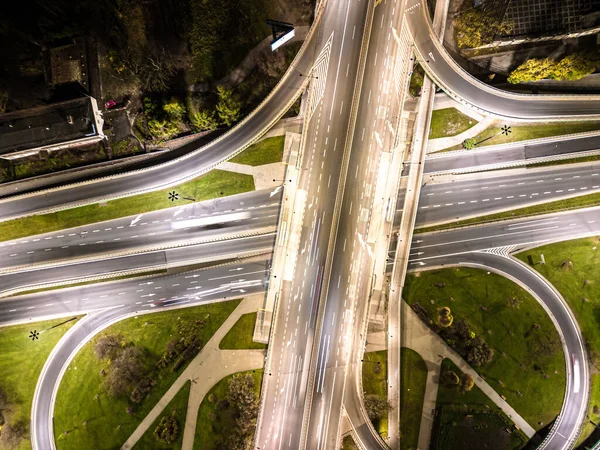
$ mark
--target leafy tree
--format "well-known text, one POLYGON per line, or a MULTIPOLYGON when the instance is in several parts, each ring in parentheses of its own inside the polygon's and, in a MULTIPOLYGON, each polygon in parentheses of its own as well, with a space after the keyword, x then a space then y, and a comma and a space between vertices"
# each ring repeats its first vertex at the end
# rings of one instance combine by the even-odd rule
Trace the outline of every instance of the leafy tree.
POLYGON ((507 81, 514 84, 522 82, 531 82, 543 79, 568 80, 578 80, 585 76, 594 72, 600 67, 600 62, 598 55, 586 53, 576 53, 566 56, 557 62, 549 58, 541 59, 529 59, 512 71, 507 81))
POLYGON ((170 120, 175 121, 181 121, 184 116, 186 111, 185 106, 178 101, 173 97, 169 102, 163 105, 163 110, 170 120))
POLYGON ((156 440, 163 443, 168 445, 173 443, 177 440, 179 432, 179 426, 176 419, 174 410, 171 416, 163 416, 160 421, 153 433, 156 440))
POLYGON ((365 396, 364 403, 367 414, 372 421, 380 420, 383 416, 389 409, 389 405, 386 399, 381 396, 374 394, 370 394, 365 396))
POLYGON ((227 448, 234 450, 246 450, 251 444, 258 413, 258 402, 256 396, 254 378, 249 374, 236 374, 229 380, 229 390, 227 398, 228 403, 235 409, 235 417, 236 415, 235 427, 227 437, 226 442, 227 448))
POLYGON ((233 94, 232 90, 220 84, 217 88, 218 102, 216 108, 218 116, 225 125, 230 126, 239 120, 241 109, 241 103, 238 97, 233 94))
POLYGON ((474 148, 476 143, 476 142, 474 138, 468 138, 464 140, 462 144, 463 148, 469 150, 474 148))
POLYGON ((173 137, 179 133, 179 129, 176 123, 168 120, 150 119, 148 122, 148 130, 151 136, 155 139, 160 142, 167 140, 173 137))
POLYGON ((469 374, 464 374, 462 375, 461 380, 461 386, 460 388, 462 392, 468 392, 473 388, 474 384, 474 378, 469 374))
POLYGON ((459 48, 475 48, 489 43, 493 41, 496 34, 509 32, 513 25, 507 22, 502 22, 492 8, 479 7, 470 9, 461 13, 454 21, 454 26, 456 43, 459 48))
POLYGON ((548 58, 540 59, 534 59, 536 58, 528 60, 515 69, 510 75, 507 80, 510 83, 516 84, 522 82, 536 81, 549 77, 552 73, 555 65, 554 61, 548 58))
POLYGON ((483 339, 479 337, 475 337, 477 338, 472 339, 468 346, 467 353, 467 361, 473 366, 478 367, 486 364, 492 360, 493 356, 493 351, 483 339))
POLYGON ((212 130, 218 127, 218 122, 213 111, 210 111, 206 109, 190 113, 190 118, 192 125, 196 131, 212 130))
POLYGON ((123 337, 120 335, 106 335, 99 338, 94 348, 94 353, 98 359, 114 359, 122 348, 123 346, 123 337))
POLYGON ((453 321, 453 317, 451 313, 451 311, 449 307, 446 306, 441 308, 438 311, 439 316, 438 319, 438 324, 442 327, 446 328, 451 326, 453 321))
POLYGON ((127 395, 133 387, 143 378, 146 373, 145 357, 143 349, 133 346, 128 346, 121 351, 113 361, 110 367, 109 373, 105 380, 105 386, 107 390, 111 395, 116 396, 127 395))

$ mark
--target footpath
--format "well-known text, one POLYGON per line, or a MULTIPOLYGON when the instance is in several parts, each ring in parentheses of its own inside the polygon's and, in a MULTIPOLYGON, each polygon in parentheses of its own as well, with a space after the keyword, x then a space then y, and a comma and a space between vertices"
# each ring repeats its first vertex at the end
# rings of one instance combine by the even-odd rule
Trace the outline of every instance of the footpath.
MULTIPOLYGON (((476 385, 530 438, 535 434, 535 430, 470 366, 467 362, 443 341, 437 334, 424 324, 416 314, 406 303, 402 302, 402 316, 404 320, 403 339, 402 346, 418 352, 425 362, 428 370, 418 443, 418 449, 429 449, 437 398, 441 368, 441 363, 444 358, 448 358, 464 372, 473 376, 476 385)), ((387 333, 384 331, 368 334, 366 352, 385 350, 387 341, 387 333)))
POLYGON ((219 344, 222 339, 243 314, 255 312, 261 307, 264 300, 264 295, 258 294, 243 299, 238 306, 225 321, 185 370, 143 420, 123 445, 120 450, 130 450, 151 426, 187 381, 192 381, 184 428, 182 450, 192 450, 193 448, 199 406, 207 393, 216 383, 227 376, 238 372, 262 368, 264 366, 265 350, 219 350, 219 344))

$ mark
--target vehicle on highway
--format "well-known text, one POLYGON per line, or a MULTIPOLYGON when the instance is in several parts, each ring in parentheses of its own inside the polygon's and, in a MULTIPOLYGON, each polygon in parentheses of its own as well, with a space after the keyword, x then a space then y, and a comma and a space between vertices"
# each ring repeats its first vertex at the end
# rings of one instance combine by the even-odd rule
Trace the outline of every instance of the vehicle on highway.
POLYGON ((228 214, 222 214, 206 217, 173 222, 171 225, 171 229, 185 229, 199 227, 221 228, 222 227, 229 223, 236 222, 240 222, 251 218, 252 214, 247 211, 228 214))
POLYGON ((579 362, 572 353, 573 374, 573 391, 574 393, 578 393, 580 389, 579 370, 579 362))

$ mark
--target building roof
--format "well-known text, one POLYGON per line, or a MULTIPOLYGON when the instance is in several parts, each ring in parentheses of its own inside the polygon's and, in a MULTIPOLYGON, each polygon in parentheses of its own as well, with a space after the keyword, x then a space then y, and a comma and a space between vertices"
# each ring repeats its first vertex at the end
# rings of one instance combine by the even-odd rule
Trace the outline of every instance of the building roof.
POLYGON ((95 112, 92 103, 93 99, 88 97, 82 98, 0 115, 0 156, 29 149, 54 145, 99 134, 96 124, 95 112))

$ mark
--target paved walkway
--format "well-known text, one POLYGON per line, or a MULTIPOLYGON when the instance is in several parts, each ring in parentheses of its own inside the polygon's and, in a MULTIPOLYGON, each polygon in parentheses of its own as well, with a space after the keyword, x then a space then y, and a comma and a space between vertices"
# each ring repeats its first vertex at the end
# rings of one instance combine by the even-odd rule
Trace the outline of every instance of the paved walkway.
POLYGON ((219 350, 220 341, 243 314, 254 312, 260 308, 264 299, 263 294, 246 297, 225 321, 185 370, 144 419, 120 449, 123 450, 131 449, 160 415, 168 404, 188 380, 192 380, 183 437, 182 450, 192 450, 195 435, 198 410, 205 395, 216 383, 225 377, 237 372, 262 368, 264 366, 265 350, 219 350))
MULTIPOLYGON (((257 190, 281 186, 286 176, 286 164, 283 162, 253 166, 229 162, 225 162, 218 167, 223 170, 245 174, 252 175, 254 179, 254 183, 257 190)), ((292 150, 292 147, 299 148, 301 135, 297 133, 286 131, 287 127, 283 127, 285 136, 284 145, 284 149, 282 161, 287 161, 289 155, 292 150)))
MULTIPOLYGON (((418 450, 425 450, 429 448, 433 423, 433 414, 436 404, 442 360, 447 357, 458 366, 460 370, 473 376, 476 385, 530 438, 534 435, 535 431, 507 402, 503 400, 497 392, 471 368, 467 362, 444 342, 439 336, 423 323, 414 312, 406 303, 402 301, 402 312, 404 325, 402 346, 407 347, 419 353, 426 363, 428 371, 418 444, 418 450)), ((366 351, 377 351, 386 349, 387 336, 386 332, 368 334, 366 351)))

